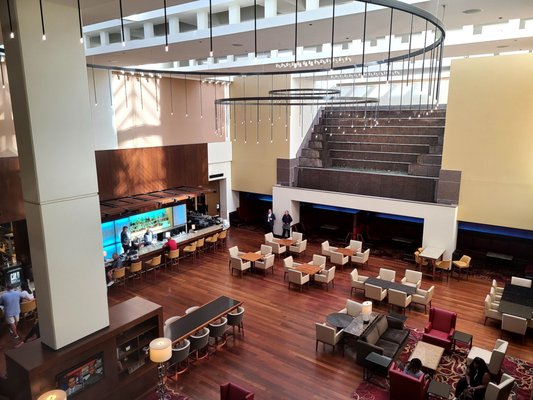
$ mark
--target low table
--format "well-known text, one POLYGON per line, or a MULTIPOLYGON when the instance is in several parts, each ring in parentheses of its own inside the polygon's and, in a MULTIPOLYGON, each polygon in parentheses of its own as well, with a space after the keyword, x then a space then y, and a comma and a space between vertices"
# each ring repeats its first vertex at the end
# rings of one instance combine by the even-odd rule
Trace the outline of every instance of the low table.
POLYGON ((432 380, 428 388, 428 397, 434 397, 448 400, 452 387, 448 384, 443 382, 439 382, 435 380, 432 380))
POLYGON ((391 357, 384 356, 374 352, 370 352, 365 359, 369 365, 363 369, 363 379, 367 381, 383 388, 388 389, 386 385, 383 385, 377 382, 372 382, 371 378, 375 375, 386 377, 388 376, 388 371, 392 361, 391 357))
POLYGON ((290 246, 297 242, 295 241, 297 240, 289 239, 275 239, 273 240, 281 245, 286 246, 290 246))
POLYGON ((344 256, 352 257, 350 256, 352 256, 357 252, 352 249, 348 248, 338 248, 333 252, 336 252, 341 254, 344 256))
POLYGON ((457 342, 458 342, 465 345, 470 349, 472 348, 472 344, 473 336, 470 334, 466 333, 456 330, 453 335, 452 338, 453 339, 452 346, 452 350, 454 350, 457 342))
POLYGON ((303 273, 313 276, 319 272, 322 268, 319 266, 314 265, 310 264, 301 264, 292 268, 303 273))
POLYGON ((333 314, 329 314, 326 318, 327 323, 334 327, 338 329, 342 329, 345 328, 351 324, 351 323, 354 319, 354 317, 344 313, 331 313, 333 314))
POLYGON ((418 358, 421 360, 423 367, 431 371, 436 371, 437 369, 445 349, 441 347, 421 341, 419 341, 416 346, 414 350, 409 358, 409 361, 414 358, 418 358))

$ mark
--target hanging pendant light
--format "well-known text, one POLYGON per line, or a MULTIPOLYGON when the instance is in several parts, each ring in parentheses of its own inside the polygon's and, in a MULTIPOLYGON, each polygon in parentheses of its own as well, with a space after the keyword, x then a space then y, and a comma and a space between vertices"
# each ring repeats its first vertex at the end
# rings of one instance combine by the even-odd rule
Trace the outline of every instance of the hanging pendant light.
POLYGON ((167 10, 167 4, 166 0, 163 1, 164 15, 165 34, 165 52, 168 52, 169 48, 168 41, 168 29, 167 10))
POLYGON ((42 40, 45 41, 46 39, 45 27, 44 22, 43 8, 42 4, 42 0, 39 0, 40 12, 41 23, 42 33, 42 40))
POLYGON ((6 0, 7 2, 7 6, 9 22, 10 30, 10 37, 12 40, 15 36, 14 32, 13 31, 12 20, 11 15, 10 4, 10 0, 6 0))
POLYGON ((81 11, 80 0, 77 0, 78 14, 79 29, 80 37, 80 44, 82 44, 84 43, 82 27, 82 16, 81 11))
POLYGON ((119 0, 120 19, 121 25, 121 31, 122 45, 124 48, 126 44, 125 41, 124 20, 123 15, 123 11, 122 0, 119 0))

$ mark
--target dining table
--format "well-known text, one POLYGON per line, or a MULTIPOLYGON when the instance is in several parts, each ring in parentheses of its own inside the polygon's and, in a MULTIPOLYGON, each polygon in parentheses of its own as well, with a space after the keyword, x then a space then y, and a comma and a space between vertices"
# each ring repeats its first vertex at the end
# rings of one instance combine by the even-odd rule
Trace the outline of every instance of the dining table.
POLYGON ((423 249, 423 250, 419 255, 419 257, 429 260, 432 266, 432 273, 431 275, 433 280, 435 279, 436 267, 436 261, 441 259, 441 258, 445 251, 445 249, 434 247, 427 247, 423 249))
POLYGON ((512 315, 531 320, 533 316, 533 288, 529 288, 517 285, 509 284, 505 285, 498 309, 499 312, 512 315))
POLYGON ((370 277, 363 283, 369 284, 380 287, 383 289, 391 289, 403 292, 409 295, 415 294, 417 289, 416 287, 402 284, 399 283, 372 277, 370 277))

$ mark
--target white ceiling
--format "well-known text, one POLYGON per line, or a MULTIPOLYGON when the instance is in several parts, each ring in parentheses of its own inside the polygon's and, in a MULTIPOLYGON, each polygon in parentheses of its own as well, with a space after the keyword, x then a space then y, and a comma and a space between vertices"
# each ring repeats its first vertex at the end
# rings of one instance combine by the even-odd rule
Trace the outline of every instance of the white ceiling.
MULTIPOLYGON (((478 26, 497 23, 517 19, 533 19, 533 0, 431 0, 414 4, 430 12, 443 21, 447 31, 457 30, 469 25, 478 26), (482 12, 467 14, 462 11, 479 8, 482 12)), ((87 62, 96 64, 120 66, 130 66, 170 62, 205 58, 209 52, 209 39, 200 37, 189 41, 172 44, 167 54, 162 45, 135 49, 119 49, 115 52, 90 56, 87 62)), ((445 48, 445 56, 450 57, 524 50, 533 50, 533 37, 485 41, 481 40, 477 43, 457 44, 445 48)), ((119 0, 81 0, 82 13, 84 26, 120 18, 119 0)), ((331 42, 331 17, 325 16, 323 20, 307 21, 298 26, 298 46, 311 46, 331 42)), ((258 34, 258 52, 273 49, 291 49, 294 45, 294 26, 287 26, 261 30, 258 34)), ((238 54, 246 54, 254 51, 254 39, 253 32, 248 32, 214 38, 215 55, 238 54)), ((335 19, 336 27, 335 42, 361 38, 362 33, 362 14, 355 16, 335 19)), ((390 13, 385 10, 369 13, 367 24, 368 28, 367 37, 388 36, 390 13)), ((163 0, 123 0, 123 11, 125 16, 163 8, 163 0)), ((409 18, 395 14, 395 33, 409 32, 409 18)), ((289 6, 294 8, 294 0, 279 0, 278 10, 289 6), (283 6, 280 1, 287 2, 283 6)), ((167 0, 167 7, 187 3, 180 0, 167 0)), ((72 4, 73 0, 48 0, 72 4)), ((328 0, 321 0, 321 5, 327 4, 328 0)), ((262 4, 264 0, 259 0, 257 4, 262 4)), ((422 28, 415 26, 415 31, 422 28)))

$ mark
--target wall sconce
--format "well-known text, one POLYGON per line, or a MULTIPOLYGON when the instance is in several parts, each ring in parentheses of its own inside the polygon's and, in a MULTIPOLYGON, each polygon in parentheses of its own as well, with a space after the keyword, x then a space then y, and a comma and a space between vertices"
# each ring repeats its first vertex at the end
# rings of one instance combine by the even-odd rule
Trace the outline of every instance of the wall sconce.
POLYGON ((149 345, 149 356, 151 361, 158 364, 158 381, 157 392, 159 400, 165 400, 165 393, 166 389, 164 381, 165 373, 165 362, 171 358, 172 354, 172 343, 170 339, 166 338, 158 338, 151 341, 149 345))
POLYGON ((363 322, 366 324, 369 323, 371 312, 372 314, 372 302, 370 301, 364 301, 362 304, 362 309, 361 313, 363 318, 363 322))
POLYGON ((37 400, 65 400, 67 399, 67 395, 65 391, 58 389, 54 390, 52 390, 45 393, 40 396, 39 396, 37 400))

